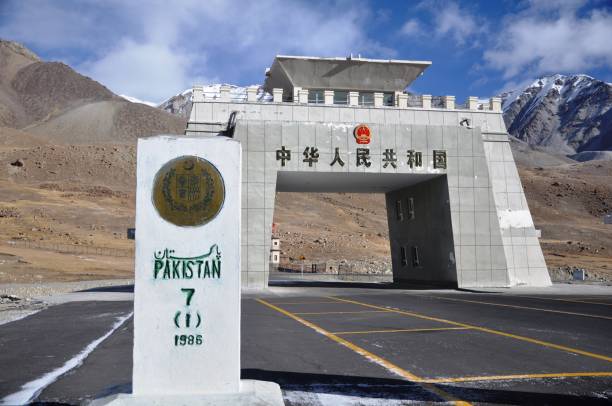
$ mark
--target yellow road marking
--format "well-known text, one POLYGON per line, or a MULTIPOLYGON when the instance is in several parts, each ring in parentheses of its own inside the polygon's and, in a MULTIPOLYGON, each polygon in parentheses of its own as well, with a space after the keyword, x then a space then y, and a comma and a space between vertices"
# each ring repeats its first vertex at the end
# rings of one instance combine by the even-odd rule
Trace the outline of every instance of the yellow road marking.
POLYGON ((457 377, 425 379, 425 382, 432 383, 445 383, 462 382, 483 381, 502 380, 525 379, 559 378, 572 377, 612 377, 612 372, 578 372, 576 373, 554 373, 532 374, 503 375, 491 376, 479 376, 457 377))
POLYGON ((361 310, 363 311, 342 311, 320 312, 297 312, 293 314, 302 315, 319 315, 338 314, 348 314, 369 313, 383 313, 386 311, 377 310, 365 311, 361 310))
POLYGON ((492 329, 448 320, 424 315, 417 313, 405 311, 397 309, 391 309, 347 299, 343 299, 334 297, 329 298, 348 303, 359 304, 366 307, 383 310, 422 319, 435 321, 448 324, 472 329, 493 334, 511 338, 540 345, 546 347, 577 354, 610 362, 612 362, 612 357, 585 351, 552 343, 527 337, 492 329))
POLYGON ((342 335, 362 334, 379 333, 388 333, 411 332, 425 332, 436 331, 459 330, 468 330, 468 328, 462 327, 445 327, 443 328, 428 328, 406 329, 393 329, 381 330, 359 331, 334 332, 331 334, 342 335))
POLYGON ((336 335, 313 323, 302 318, 295 314, 272 304, 262 299, 257 299, 258 302, 289 317, 310 328, 330 339, 348 348, 362 356, 376 363, 391 372, 407 380, 417 383, 424 388, 435 394, 446 401, 453 401, 457 405, 468 406, 470 403, 458 399, 452 395, 436 387, 432 384, 426 383, 422 383, 423 379, 376 355, 336 335))
POLYGON ((608 303, 596 302, 582 300, 554 298, 542 297, 524 296, 520 295, 514 295, 512 296, 518 297, 529 298, 533 299, 548 300, 557 301, 568 302, 577 303, 592 304, 599 305, 612 306, 612 303, 608 303))
POLYGON ((426 296, 433 298, 441 300, 456 301, 469 303, 482 304, 487 305, 522 309, 555 313, 579 316, 612 320, 612 317, 582 313, 564 311, 532 307, 516 305, 488 302, 472 300, 453 298, 433 296, 426 296))

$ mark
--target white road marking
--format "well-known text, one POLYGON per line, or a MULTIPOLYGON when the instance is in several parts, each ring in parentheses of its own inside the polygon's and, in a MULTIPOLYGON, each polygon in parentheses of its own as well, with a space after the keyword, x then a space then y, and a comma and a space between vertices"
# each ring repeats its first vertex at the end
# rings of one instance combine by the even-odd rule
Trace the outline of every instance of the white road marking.
POLYGON ((112 334, 132 316, 133 312, 125 316, 119 317, 110 330, 102 336, 92 342, 82 351, 59 368, 52 371, 35 380, 29 382, 23 385, 19 391, 9 395, 0 400, 0 405, 21 405, 26 404, 32 401, 48 386, 57 380, 61 376, 67 372, 81 365, 86 358, 94 351, 96 347, 112 334))

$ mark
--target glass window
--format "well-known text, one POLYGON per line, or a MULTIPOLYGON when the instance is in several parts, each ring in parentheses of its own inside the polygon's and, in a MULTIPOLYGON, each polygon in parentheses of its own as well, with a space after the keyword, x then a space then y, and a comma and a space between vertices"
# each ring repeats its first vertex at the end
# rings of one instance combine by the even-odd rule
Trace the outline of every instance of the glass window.
POLYGON ((384 93, 383 96, 383 105, 386 106, 393 106, 395 105, 394 100, 394 94, 392 93, 384 93))
POLYGON ((360 92, 359 95, 358 104, 364 106, 373 106, 374 104, 374 93, 370 92, 360 92))
POLYGON ((323 104, 324 102, 324 92, 323 90, 311 89, 310 91, 309 89, 308 99, 308 103, 313 104, 323 104))
POLYGON ((334 104, 345 105, 349 104, 348 103, 348 92, 346 91, 335 91, 334 94, 334 104))

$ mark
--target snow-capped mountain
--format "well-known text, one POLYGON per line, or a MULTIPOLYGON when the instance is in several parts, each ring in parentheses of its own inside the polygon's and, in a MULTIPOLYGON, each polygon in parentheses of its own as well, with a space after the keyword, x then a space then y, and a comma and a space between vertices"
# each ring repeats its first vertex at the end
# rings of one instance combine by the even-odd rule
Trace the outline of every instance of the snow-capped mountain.
POLYGON ((564 75, 556 74, 539 78, 525 88, 502 94, 504 118, 509 133, 514 136, 533 145, 541 146, 552 152, 571 155, 588 151, 612 151, 612 85, 585 75, 564 75))
POLYGON ((133 103, 138 103, 150 106, 151 107, 157 107, 157 104, 155 103, 141 100, 135 97, 130 96, 121 94, 120 97, 121 97, 133 103))
POLYGON ((167 112, 181 117, 188 118, 191 112, 192 102, 192 89, 188 89, 178 94, 171 97, 160 104, 157 107, 167 112))
MULTIPOLYGON (((187 89, 181 93, 171 97, 157 106, 157 107, 170 113, 176 115, 183 117, 188 118, 191 112, 192 102, 192 89, 187 89)), ((219 98, 221 86, 228 86, 230 89, 230 99, 234 101, 244 101, 247 97, 247 87, 225 84, 210 84, 203 87, 204 98, 213 100, 219 98)), ((257 100, 270 100, 272 96, 264 92, 262 87, 259 85, 248 86, 251 87, 258 87, 257 100)))

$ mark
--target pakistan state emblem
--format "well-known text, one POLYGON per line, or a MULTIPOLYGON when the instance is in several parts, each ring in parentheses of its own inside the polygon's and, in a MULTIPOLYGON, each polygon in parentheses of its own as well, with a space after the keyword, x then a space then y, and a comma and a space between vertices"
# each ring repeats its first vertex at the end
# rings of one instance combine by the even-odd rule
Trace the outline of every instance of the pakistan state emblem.
POLYGON ((223 178, 215 166, 205 159, 194 156, 182 156, 166 163, 155 176, 153 192, 153 204, 162 218, 171 223, 180 226, 199 226, 207 223, 217 216, 223 205, 225 196, 225 190, 223 178))

